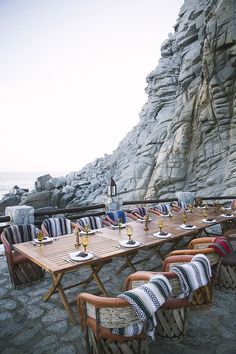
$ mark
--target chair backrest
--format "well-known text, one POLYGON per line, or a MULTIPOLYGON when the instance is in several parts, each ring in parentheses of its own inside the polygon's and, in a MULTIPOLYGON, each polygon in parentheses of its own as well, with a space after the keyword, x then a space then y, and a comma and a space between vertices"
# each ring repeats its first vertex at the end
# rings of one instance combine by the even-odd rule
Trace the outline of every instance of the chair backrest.
POLYGON ((200 237, 202 238, 198 238, 191 240, 189 244, 188 243, 188 248, 191 249, 203 249, 207 247, 214 242, 215 238, 216 237, 200 237))
POLYGON ((75 222, 78 224, 83 228, 86 226, 84 225, 89 225, 89 226, 91 230, 98 229, 102 228, 102 219, 100 217, 96 216, 89 216, 87 217, 80 218, 75 222))
POLYGON ((50 237, 63 236, 61 235, 71 234, 72 232, 72 227, 71 222, 69 219, 63 218, 50 218, 43 220, 42 224, 45 229, 50 237))
POLYGON ((169 214, 170 210, 170 206, 167 204, 158 204, 156 205, 155 205, 153 209, 159 211, 165 215, 169 214))
POLYGON ((22 225, 12 225, 7 227, 3 229, 2 235, 6 237, 5 238, 9 244, 11 248, 13 244, 17 243, 21 243, 31 241, 38 236, 37 235, 37 234, 39 230, 32 224, 26 224, 22 225))
POLYGON ((117 221, 120 220, 121 220, 122 223, 126 223, 127 219, 126 217, 126 213, 122 210, 118 210, 116 211, 111 211, 107 212, 107 216, 115 223, 119 222, 117 221))
POLYGON ((115 298, 109 298, 92 295, 86 293, 82 293, 78 296, 77 301, 82 324, 84 324, 87 316, 88 316, 94 319, 99 319, 99 325, 108 328, 119 328, 126 327, 139 321, 138 317, 132 306, 128 302, 123 299, 115 298))
POLYGON ((146 216, 147 214, 147 209, 144 207, 134 207, 131 212, 133 214, 138 214, 142 217, 146 216))

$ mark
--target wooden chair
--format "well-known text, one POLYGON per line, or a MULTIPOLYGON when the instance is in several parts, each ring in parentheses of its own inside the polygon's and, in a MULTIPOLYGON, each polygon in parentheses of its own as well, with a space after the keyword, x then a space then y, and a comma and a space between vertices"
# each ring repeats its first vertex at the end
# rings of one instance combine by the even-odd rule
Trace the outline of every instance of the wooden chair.
POLYGON ((11 281, 15 288, 27 284, 44 277, 44 271, 42 268, 30 261, 30 259, 19 253, 14 250, 14 244, 17 243, 32 241, 37 237, 37 232, 39 231, 34 225, 28 224, 30 225, 15 225, 4 228, 1 235, 1 239, 5 249, 5 253, 8 265, 9 273, 11 281))
POLYGON ((69 219, 64 218, 60 217, 62 218, 48 218, 42 221, 41 229, 46 236, 53 237, 58 237, 64 235, 73 233, 73 231, 77 226, 76 224, 71 222, 69 219))
POLYGON ((222 260, 219 272, 219 276, 218 280, 217 285, 221 290, 232 292, 236 292, 236 229, 232 228, 234 229, 230 229, 224 233, 224 237, 229 240, 232 246, 233 252, 229 254, 222 258, 222 260))
POLYGON ((145 337, 145 323, 144 328, 141 333, 135 336, 125 336, 111 333, 113 328, 124 328, 140 321, 131 305, 126 300, 119 298, 115 298, 101 297, 86 293, 81 293, 77 298, 77 305, 80 316, 81 324, 83 328, 87 354, 105 354, 112 353, 127 354, 125 353, 134 354, 141 354, 141 344, 145 337))
MULTIPOLYGON (((137 287, 150 280, 151 277, 157 274, 161 274, 166 276, 171 284, 172 288, 172 292, 173 296, 167 299, 167 300, 162 306, 159 311, 156 312, 156 317, 157 321, 156 332, 157 337, 167 340, 178 340, 182 338, 186 333, 189 315, 190 306, 192 297, 191 293, 187 296, 181 298, 179 297, 182 293, 177 275, 172 272, 158 272, 139 271, 128 276, 125 283, 125 288, 128 290, 137 287)), ((186 256, 179 256, 178 259, 182 262, 186 262, 191 261, 192 257, 186 256)))
POLYGON ((81 230, 83 230, 86 225, 88 225, 91 231, 92 230, 100 229, 105 226, 104 225, 108 226, 112 225, 108 221, 98 216, 87 216, 77 219, 76 223, 78 228, 81 230))
POLYGON ((193 256, 200 253, 206 255, 210 262, 212 269, 212 274, 213 274, 211 279, 207 285, 200 288, 193 293, 193 297, 191 303, 191 309, 203 308, 211 306, 213 301, 214 293, 214 288, 217 280, 222 259, 215 251, 215 250, 211 248, 206 248, 214 242, 215 237, 203 237, 201 238, 195 239, 190 242, 187 249, 175 250, 170 253, 168 258, 164 262, 163 267, 163 271, 168 271, 171 265, 175 264, 176 260, 175 258, 171 258, 171 256, 175 257, 180 255, 193 256))

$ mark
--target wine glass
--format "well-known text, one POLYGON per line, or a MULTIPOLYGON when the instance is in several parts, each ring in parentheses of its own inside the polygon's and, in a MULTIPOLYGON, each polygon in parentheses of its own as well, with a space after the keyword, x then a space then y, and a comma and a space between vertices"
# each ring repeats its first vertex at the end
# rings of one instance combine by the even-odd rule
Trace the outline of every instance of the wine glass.
POLYGON ((133 229, 131 225, 128 225, 126 228, 126 232, 129 239, 130 240, 126 243, 131 244, 134 242, 131 240, 131 238, 133 234, 133 229))
POLYGON ((37 238, 39 242, 40 247, 42 244, 42 243, 44 236, 42 231, 40 229, 37 236, 37 238))
POLYGON ((81 236, 81 243, 84 248, 84 254, 87 255, 86 250, 87 252, 87 247, 89 242, 89 238, 88 234, 85 234, 81 236))
POLYGON ((87 223, 84 227, 84 232, 87 234, 91 231, 90 227, 87 223))
POLYGON ((121 228, 122 224, 122 219, 120 218, 118 218, 117 223, 119 230, 121 228))
POLYGON ((80 246, 81 245, 79 235, 80 237, 80 231, 78 227, 77 226, 74 230, 75 240, 75 246, 80 246))
POLYGON ((164 226, 164 222, 161 220, 158 221, 158 226, 160 231, 159 232, 161 233, 164 226))
POLYGON ((187 217, 186 216, 186 211, 184 211, 182 216, 182 220, 184 225, 186 224, 187 217))

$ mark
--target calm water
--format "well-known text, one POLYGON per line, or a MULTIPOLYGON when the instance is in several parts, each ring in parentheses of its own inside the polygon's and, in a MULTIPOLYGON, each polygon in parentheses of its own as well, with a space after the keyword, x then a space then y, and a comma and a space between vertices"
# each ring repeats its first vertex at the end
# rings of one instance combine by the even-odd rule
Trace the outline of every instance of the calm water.
MULTIPOLYGON (((34 189, 34 183, 38 177, 48 173, 42 172, 0 172, 0 199, 1 201, 3 195, 7 193, 16 185, 21 188, 32 190, 34 189)), ((64 176, 66 175, 65 171, 64 173, 58 172, 59 173, 54 173, 50 175, 53 177, 64 176)))

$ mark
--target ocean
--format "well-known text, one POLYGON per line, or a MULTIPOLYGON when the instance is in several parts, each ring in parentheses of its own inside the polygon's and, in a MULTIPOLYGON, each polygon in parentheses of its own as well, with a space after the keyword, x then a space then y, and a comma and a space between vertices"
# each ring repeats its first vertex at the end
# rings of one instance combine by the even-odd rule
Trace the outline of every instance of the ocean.
MULTIPOLYGON (((9 193, 10 190, 16 185, 21 188, 26 189, 33 190, 34 188, 34 184, 37 178, 38 177, 48 173, 46 172, 0 172, 0 200, 1 200, 4 194, 9 193)), ((61 172, 55 172, 54 174, 50 173, 52 177, 67 176, 65 175, 69 173, 61 172)))

